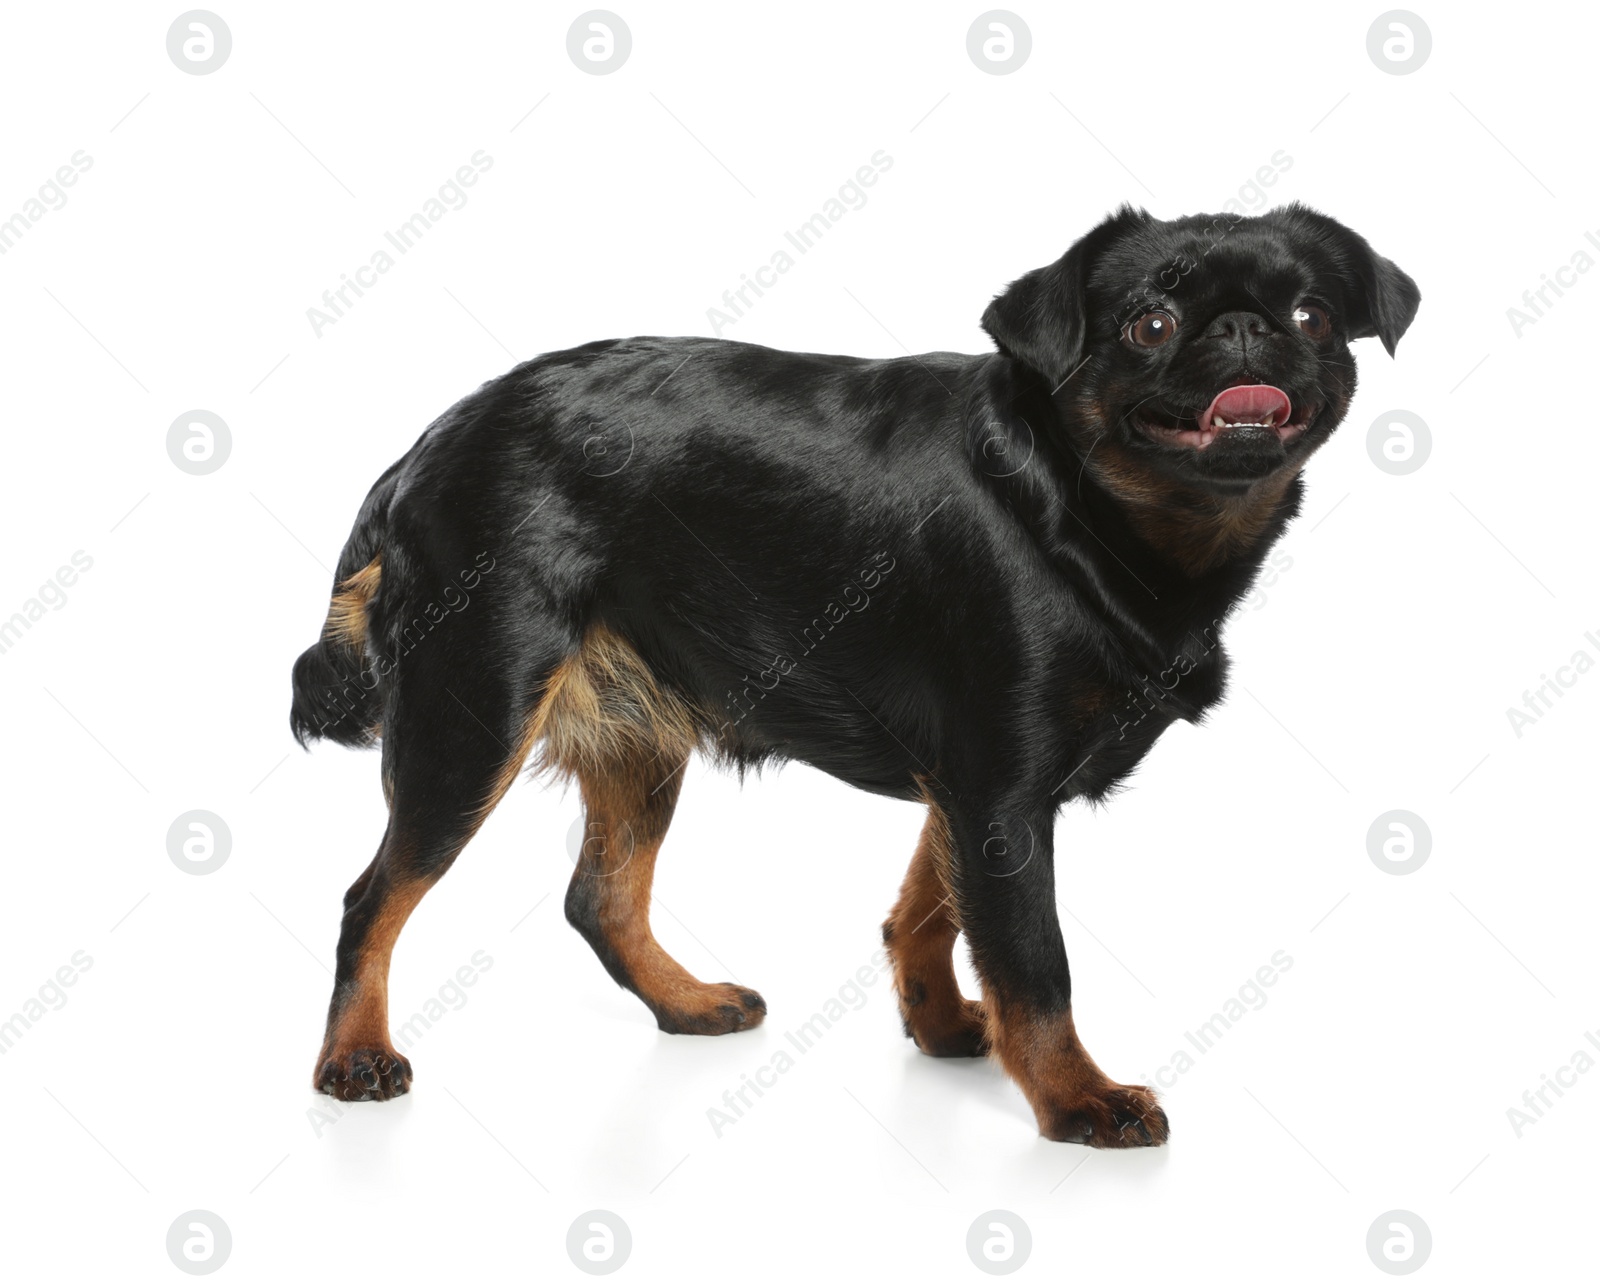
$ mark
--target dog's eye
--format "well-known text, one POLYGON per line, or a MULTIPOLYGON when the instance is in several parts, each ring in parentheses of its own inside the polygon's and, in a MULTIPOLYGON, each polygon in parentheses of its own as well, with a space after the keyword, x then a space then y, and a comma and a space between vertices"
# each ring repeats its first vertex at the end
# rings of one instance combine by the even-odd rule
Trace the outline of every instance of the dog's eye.
POLYGON ((1171 314, 1157 309, 1128 324, 1124 333, 1127 341, 1141 348, 1153 348, 1163 345, 1173 337, 1177 328, 1177 321, 1171 314))
POLYGON ((1325 310, 1314 304, 1305 303, 1297 307, 1292 314, 1293 320, 1303 333, 1314 339, 1324 338, 1330 333, 1331 323, 1325 310))

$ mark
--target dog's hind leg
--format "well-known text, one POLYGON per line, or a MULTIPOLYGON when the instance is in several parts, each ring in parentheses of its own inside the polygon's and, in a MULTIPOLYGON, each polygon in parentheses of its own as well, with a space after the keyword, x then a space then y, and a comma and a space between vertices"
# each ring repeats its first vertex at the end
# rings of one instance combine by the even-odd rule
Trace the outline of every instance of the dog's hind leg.
POLYGON ((639 996, 665 1033, 717 1035, 760 1025, 767 1009, 759 993, 734 983, 707 984, 694 977, 656 941, 649 922, 655 861, 671 820, 697 734, 688 708, 659 686, 640 657, 619 637, 602 630, 591 633, 580 653, 569 662, 552 699, 541 709, 540 734, 547 738, 545 761, 574 775, 579 782, 585 811, 585 836, 565 901, 566 917, 592 947, 615 982, 639 996))
POLYGON ((346 895, 325 1038, 314 1069, 313 1088, 345 1100, 388 1099, 408 1091, 411 1065, 390 1043, 387 998, 390 957, 400 930, 423 896, 446 871, 515 778, 533 742, 533 694, 465 657, 464 636, 426 638, 396 671, 397 687, 385 717, 383 768, 391 815, 376 857, 346 895))
POLYGON ((950 884, 951 838, 948 820, 938 804, 930 801, 926 822, 897 901, 883 927, 883 937, 893 965, 895 985, 906 1033, 924 1053, 942 1057, 973 1057, 987 1052, 982 1004, 962 996, 953 967, 953 950, 960 927, 950 884))
POLYGON ((638 756, 578 771, 585 811, 585 838, 565 902, 568 920, 590 944, 615 982, 638 995, 651 1011, 662 1031, 677 1034, 716 1035, 760 1025, 767 1009, 758 992, 730 983, 707 984, 696 979, 654 939, 649 917, 655 860, 675 807, 684 766, 638 756))

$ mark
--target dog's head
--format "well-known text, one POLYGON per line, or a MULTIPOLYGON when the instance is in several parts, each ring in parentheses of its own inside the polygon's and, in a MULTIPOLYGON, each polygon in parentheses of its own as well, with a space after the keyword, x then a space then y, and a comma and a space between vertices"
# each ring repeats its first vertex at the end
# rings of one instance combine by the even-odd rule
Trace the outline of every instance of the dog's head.
POLYGON ((1108 450, 1123 470, 1224 495, 1236 495, 1285 470, 1296 469, 1327 439, 1347 411, 1356 381, 1349 341, 1376 335, 1391 354, 1416 313, 1421 295, 1412 279, 1346 226, 1297 203, 1257 217, 1195 216, 1164 222, 1126 206, 1083 237, 1058 262, 1024 275, 990 304, 982 323, 1002 351, 1044 378, 1080 451, 1108 450))

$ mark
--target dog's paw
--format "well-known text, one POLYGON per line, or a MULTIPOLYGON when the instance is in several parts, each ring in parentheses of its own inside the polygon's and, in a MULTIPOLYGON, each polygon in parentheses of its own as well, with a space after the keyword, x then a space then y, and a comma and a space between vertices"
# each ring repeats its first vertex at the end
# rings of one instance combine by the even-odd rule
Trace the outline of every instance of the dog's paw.
POLYGON ((674 997, 672 1004, 653 1007, 661 1031, 671 1034, 720 1035, 756 1027, 763 1023, 767 1010, 765 1000, 755 990, 728 983, 702 985, 694 994, 681 998, 674 997))
POLYGON ((1145 1087, 1105 1082, 1071 1103, 1038 1112, 1041 1135, 1056 1141, 1078 1143, 1098 1148, 1127 1148, 1161 1146, 1167 1142, 1169 1135, 1168 1119, 1152 1091, 1145 1087))
POLYGON ((319 1062, 313 1085, 314 1089, 345 1101, 387 1100, 408 1093, 413 1074, 409 1060, 389 1049, 359 1048, 325 1055, 319 1062))
POLYGON ((980 1002, 958 997, 953 1005, 943 1005, 935 1008, 902 998, 901 1005, 906 1033, 922 1053, 941 1058, 971 1058, 986 1055, 989 1049, 983 1006, 980 1002))

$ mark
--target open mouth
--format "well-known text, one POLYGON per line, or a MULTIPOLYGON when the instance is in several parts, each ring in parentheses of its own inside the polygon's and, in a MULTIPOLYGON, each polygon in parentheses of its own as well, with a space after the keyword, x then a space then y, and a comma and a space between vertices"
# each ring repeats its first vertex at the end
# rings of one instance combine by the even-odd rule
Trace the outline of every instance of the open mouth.
POLYGON ((1313 406, 1295 407, 1288 394, 1273 385, 1234 385, 1217 394, 1209 406, 1199 413, 1184 415, 1141 406, 1134 418, 1144 432, 1158 442, 1204 450, 1220 438, 1274 438, 1285 446, 1304 433, 1320 408, 1313 406))

